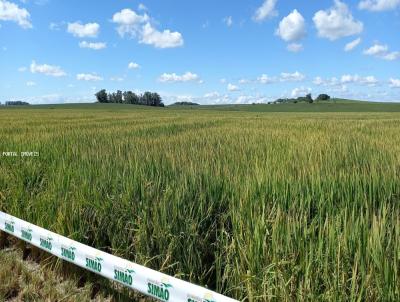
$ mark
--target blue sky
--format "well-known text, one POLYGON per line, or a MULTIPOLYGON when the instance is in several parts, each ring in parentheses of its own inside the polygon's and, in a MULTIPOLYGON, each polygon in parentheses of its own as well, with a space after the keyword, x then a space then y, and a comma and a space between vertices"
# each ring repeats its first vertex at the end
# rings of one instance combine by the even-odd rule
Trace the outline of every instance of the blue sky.
POLYGON ((305 0, 193 1, 182 0, 148 1, 125 0, 121 1, 0 0, 0 103, 9 100, 24 100, 34 103, 86 102, 95 100, 93 93, 102 88, 109 90, 158 91, 166 103, 183 100, 209 104, 267 102, 280 97, 296 97, 310 92, 315 96, 320 93, 327 93, 333 96, 376 101, 400 101, 400 0, 357 0, 352 1, 326 0, 305 0))

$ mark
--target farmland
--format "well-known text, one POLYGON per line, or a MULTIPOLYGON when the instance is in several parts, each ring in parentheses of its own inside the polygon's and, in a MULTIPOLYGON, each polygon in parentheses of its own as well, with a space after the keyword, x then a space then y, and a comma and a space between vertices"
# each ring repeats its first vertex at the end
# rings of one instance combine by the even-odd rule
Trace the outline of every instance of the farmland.
POLYGON ((155 269, 218 291, 237 299, 254 301, 277 300, 371 300, 394 301, 400 298, 400 104, 366 104, 339 102, 335 104, 300 104, 229 106, 202 106, 194 108, 149 108, 131 105, 65 105, 0 108, 0 152, 38 152, 38 156, 0 156, 0 209, 65 236, 155 269))

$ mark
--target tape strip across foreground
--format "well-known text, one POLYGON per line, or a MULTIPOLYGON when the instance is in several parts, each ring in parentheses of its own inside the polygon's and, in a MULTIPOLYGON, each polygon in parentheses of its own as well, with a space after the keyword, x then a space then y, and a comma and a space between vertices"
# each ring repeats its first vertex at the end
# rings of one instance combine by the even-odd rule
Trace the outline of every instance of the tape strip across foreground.
POLYGON ((229 302, 238 301, 208 290, 204 288, 145 267, 115 256, 103 252, 37 226, 0 211, 0 230, 4 231, 37 247, 62 259, 67 261, 131 288, 162 301, 193 302, 229 302))

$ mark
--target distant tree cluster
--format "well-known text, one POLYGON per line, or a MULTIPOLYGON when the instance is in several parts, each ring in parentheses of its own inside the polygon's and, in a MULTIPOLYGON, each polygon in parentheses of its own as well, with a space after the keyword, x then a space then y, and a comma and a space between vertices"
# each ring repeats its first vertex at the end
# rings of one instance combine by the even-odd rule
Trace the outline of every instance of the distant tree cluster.
POLYGON ((186 106, 198 106, 199 104, 197 103, 185 101, 181 101, 183 102, 176 102, 173 104, 171 105, 175 106, 173 105, 186 106))
POLYGON ((20 101, 6 101, 5 104, 7 106, 18 106, 31 105, 28 102, 20 101))
POLYGON ((298 102, 314 103, 314 101, 328 101, 332 98, 329 95, 325 94, 321 94, 314 100, 313 99, 311 94, 307 94, 305 97, 289 98, 283 98, 277 99, 274 103, 273 101, 274 104, 285 103, 300 103, 298 102))
POLYGON ((112 103, 131 104, 151 106, 164 107, 162 99, 158 93, 149 92, 145 92, 144 94, 139 95, 131 91, 124 91, 118 90, 117 92, 109 93, 104 89, 102 89, 95 94, 96 98, 99 103, 112 103))
POLYGON ((329 95, 325 94, 321 94, 317 97, 316 101, 327 101, 331 99, 331 97, 329 95))

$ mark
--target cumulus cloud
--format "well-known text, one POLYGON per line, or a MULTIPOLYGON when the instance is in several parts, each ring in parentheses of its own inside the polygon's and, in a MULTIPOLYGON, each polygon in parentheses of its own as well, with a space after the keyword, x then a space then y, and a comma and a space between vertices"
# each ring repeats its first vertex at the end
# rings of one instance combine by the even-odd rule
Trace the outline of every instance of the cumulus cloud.
POLYGON ((347 52, 351 51, 358 46, 361 42, 361 38, 358 38, 350 42, 345 45, 344 50, 347 52))
POLYGON ((36 84, 36 83, 32 81, 28 81, 27 83, 26 81, 26 85, 29 87, 35 86, 36 84))
POLYGON ((291 81, 303 81, 305 79, 305 75, 301 74, 301 73, 297 71, 293 73, 281 73, 280 79, 282 82, 291 81))
POLYGON ((79 43, 79 47, 82 48, 87 48, 95 50, 99 50, 103 49, 107 47, 106 43, 102 42, 95 42, 97 43, 91 42, 83 41, 79 43))
POLYGON ((363 24, 361 21, 355 20, 347 6, 347 5, 339 0, 335 0, 335 6, 327 10, 321 10, 315 13, 313 20, 316 27, 318 31, 318 35, 323 38, 326 38, 332 41, 343 37, 350 36, 361 33, 363 30, 363 24))
POLYGON ((311 88, 301 87, 297 87, 299 88, 294 88, 291 93, 291 97, 295 98, 297 97, 301 97, 306 95, 312 92, 312 90, 311 88))
POLYGON ((20 8, 17 4, 10 2, 2 0, 0 0, 0 20, 5 21, 10 21, 15 22, 21 27, 25 29, 32 28, 32 25, 30 21, 30 13, 24 8, 20 8))
POLYGON ((389 81, 391 89, 392 88, 400 88, 400 79, 391 78, 389 81))
POLYGON ((201 83, 202 82, 200 78, 197 74, 191 72, 187 72, 181 75, 177 75, 176 73, 164 73, 159 77, 159 81, 164 83, 189 82, 197 82, 201 83))
POLYGON ((263 4, 257 9, 253 17, 253 20, 257 22, 261 22, 271 17, 277 16, 277 12, 275 8, 277 1, 278 0, 264 0, 263 4))
POLYGON ((343 74, 339 79, 335 77, 325 79, 321 77, 317 77, 313 79, 313 84, 319 86, 343 87, 346 85, 350 84, 354 84, 370 86, 376 86, 379 82, 379 80, 375 78, 377 77, 371 75, 363 77, 356 74, 353 75, 349 74, 343 74))
POLYGON ((386 45, 384 45, 377 43, 367 49, 365 49, 363 53, 366 55, 372 56, 386 60, 391 61, 398 59, 400 59, 400 51, 389 51, 389 47, 386 45))
POLYGON ((269 84, 274 82, 275 80, 267 75, 265 74, 263 74, 257 78, 257 81, 262 84, 269 84))
POLYGON ((81 73, 76 75, 76 79, 82 81, 100 81, 104 79, 96 74, 92 73, 92 74, 81 73))
POLYGON ((136 69, 140 68, 140 65, 139 64, 134 62, 130 62, 128 65, 128 68, 131 69, 136 69))
POLYGON ((100 29, 100 25, 97 23, 93 23, 81 24, 81 22, 76 22, 72 23, 68 23, 67 32, 72 34, 73 36, 81 38, 85 37, 89 37, 94 38, 92 37, 97 37, 98 34, 100 29))
POLYGON ((341 77, 341 83, 343 84, 356 83, 369 86, 375 86, 379 81, 373 76, 359 77, 361 76, 356 75, 352 75, 346 74, 341 77))
POLYGON ((31 73, 41 73, 50 76, 57 77, 61 77, 66 75, 66 73, 58 66, 51 65, 45 64, 38 64, 34 61, 31 62, 30 69, 31 73))
POLYGON ((130 9, 122 9, 121 11, 114 14, 111 22, 117 23, 117 31, 121 37, 127 36, 133 38, 138 38, 140 44, 141 43, 151 45, 157 48, 172 48, 181 46, 185 43, 181 34, 182 33, 170 31, 169 29, 161 31, 157 30, 150 22, 150 17, 146 14, 141 15, 130 9))
POLYGON ((359 2, 359 9, 372 11, 374 12, 378 12, 383 11, 392 10, 400 6, 400 0, 364 0, 359 2))
POLYGON ((299 52, 303 50, 304 49, 302 44, 300 43, 290 43, 289 45, 288 43, 287 49, 288 51, 293 52, 299 52))
POLYGON ((327 79, 323 79, 322 77, 318 76, 319 77, 315 77, 313 81, 313 84, 319 86, 336 86, 340 84, 340 81, 335 77, 334 77, 327 79))
POLYGON ((27 71, 27 67, 23 66, 21 67, 19 67, 18 70, 19 72, 23 72, 27 71))
POLYGON ((146 23, 142 29, 140 43, 151 45, 157 48, 173 48, 178 47, 183 45, 183 39, 181 33, 177 32, 172 32, 169 30, 165 30, 161 32, 155 29, 150 23, 146 23))
POLYGON ((276 30, 276 34, 282 39, 287 42, 297 41, 303 38, 306 34, 305 21, 302 15, 295 9, 289 15, 285 17, 280 21, 278 29, 276 30))
POLYGON ((238 91, 240 90, 239 87, 233 84, 229 83, 227 86, 227 90, 231 92, 238 91))
POLYGON ((141 15, 138 14, 134 11, 130 9, 122 9, 121 11, 114 14, 112 20, 114 23, 118 24, 117 31, 122 38, 126 35, 131 36, 136 36, 140 29, 141 24, 149 21, 149 17, 147 14, 141 15))

